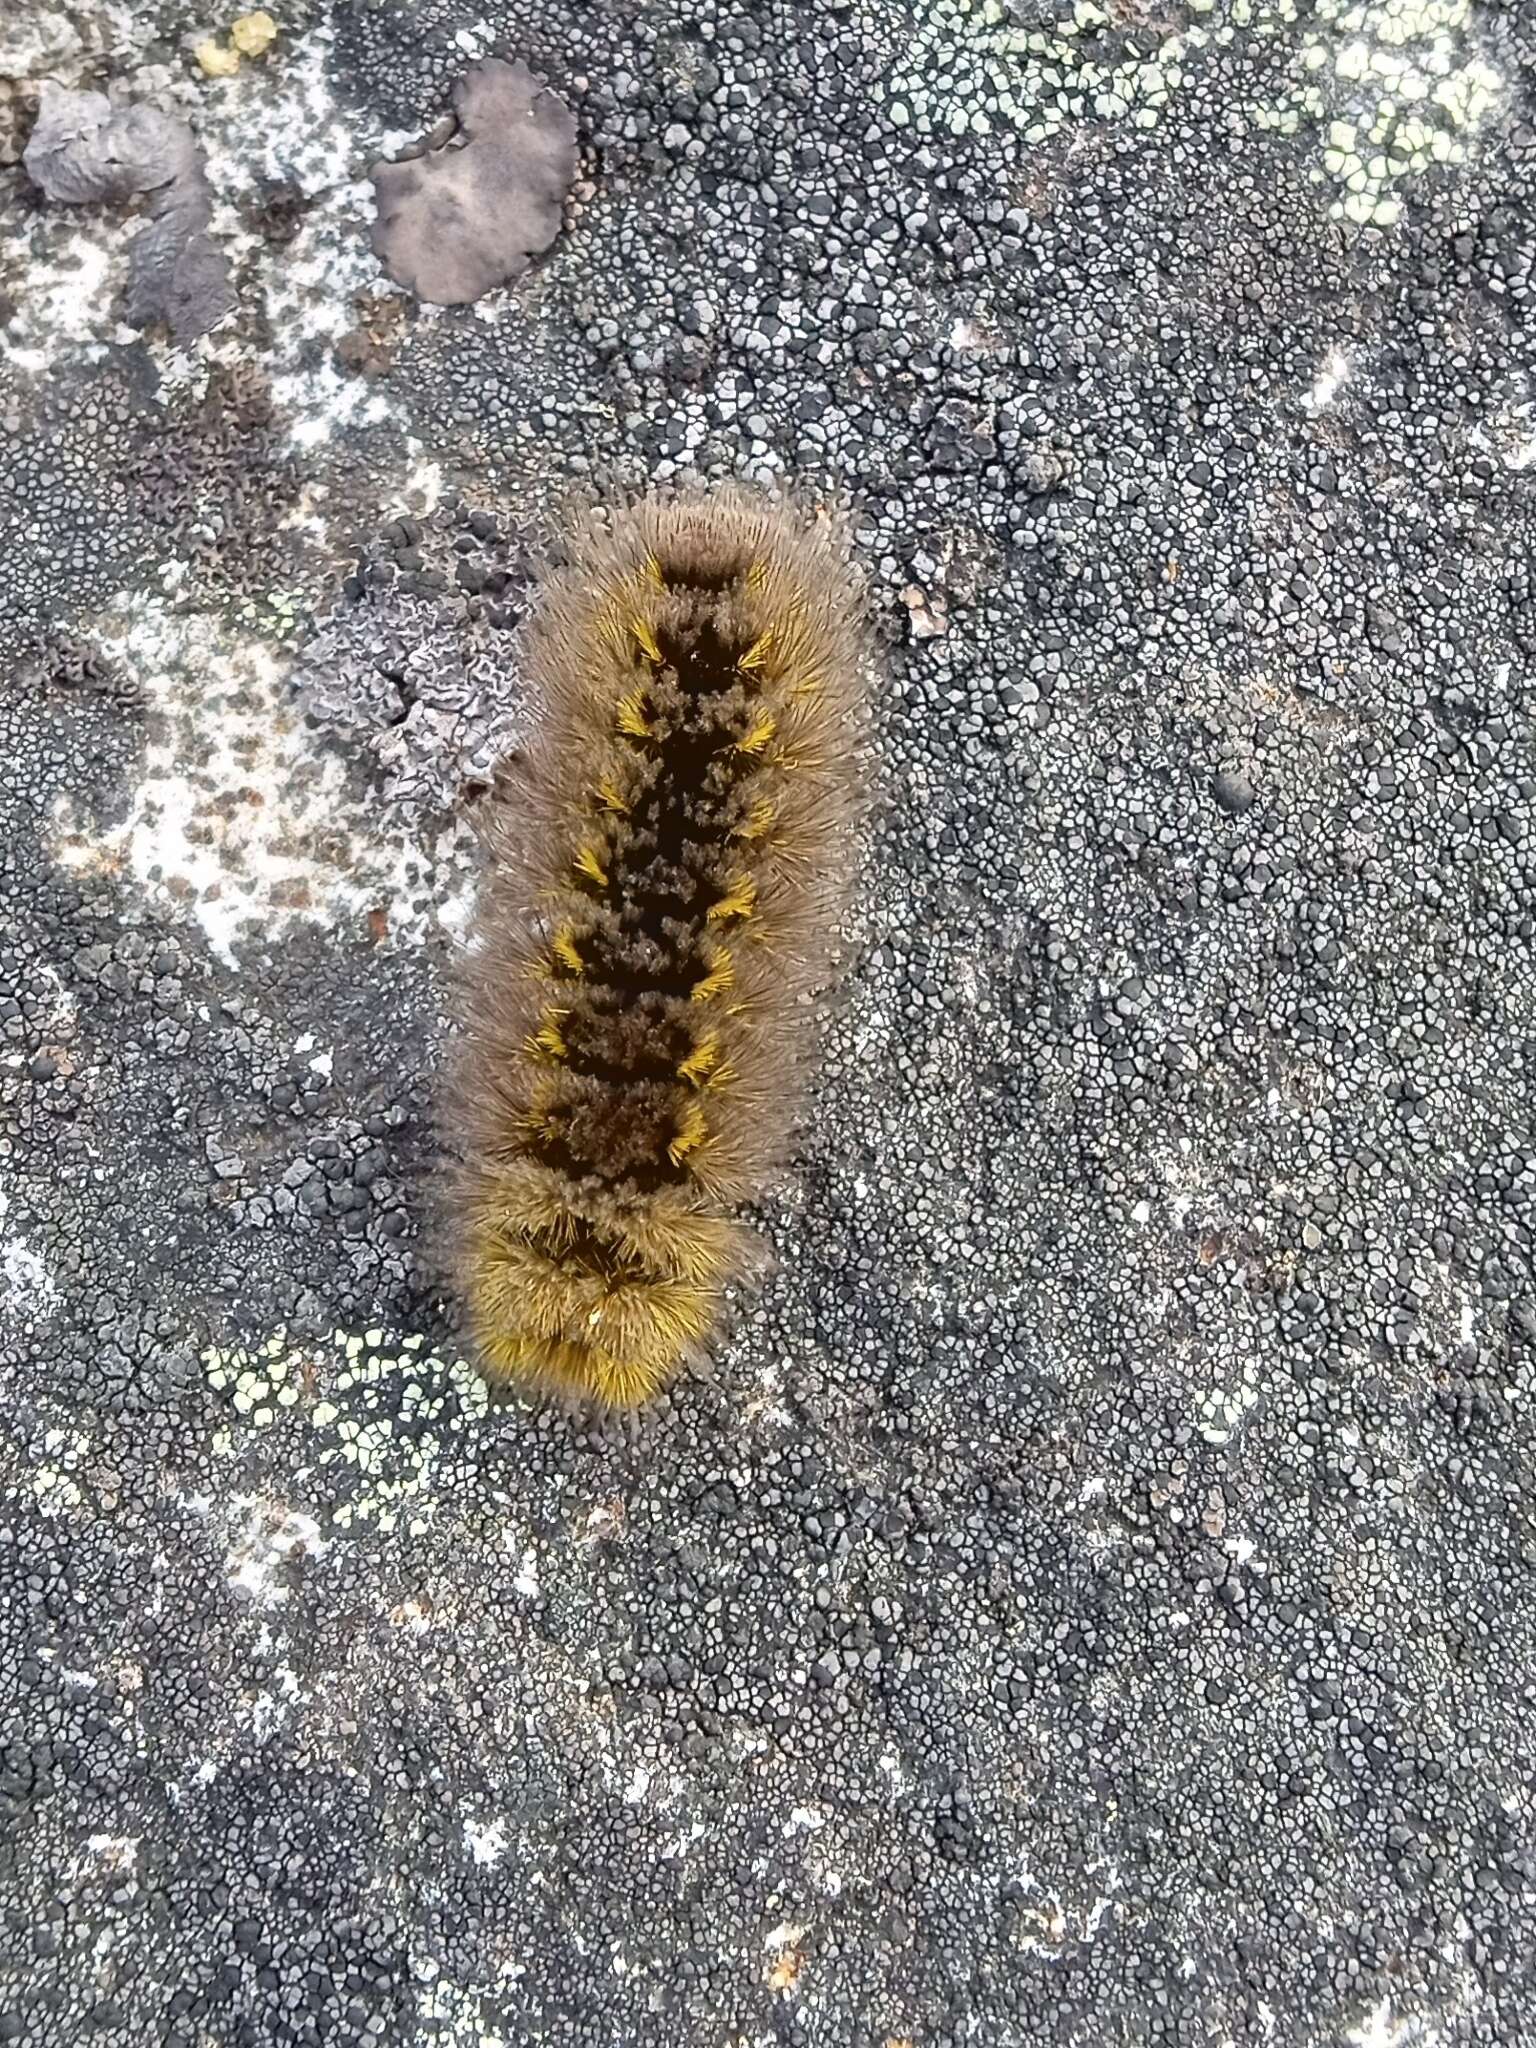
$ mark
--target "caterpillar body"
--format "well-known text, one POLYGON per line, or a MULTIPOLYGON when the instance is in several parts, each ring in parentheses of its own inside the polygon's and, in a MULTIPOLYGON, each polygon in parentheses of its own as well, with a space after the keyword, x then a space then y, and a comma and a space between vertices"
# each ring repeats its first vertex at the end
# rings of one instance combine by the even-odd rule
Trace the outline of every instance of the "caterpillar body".
POLYGON ((865 778, 868 650, 862 594, 842 526, 787 503, 733 490, 700 497, 652 497, 588 521, 527 626, 526 669, 541 699, 538 735, 488 799, 489 863, 470 974, 455 1111, 466 1161, 457 1211, 460 1287, 480 1366, 490 1380, 549 1387, 604 1406, 631 1407, 653 1396, 709 1338, 726 1283, 746 1265, 755 1238, 734 1213, 782 1157, 799 1104, 810 1024, 802 997, 815 983, 854 869, 865 778))

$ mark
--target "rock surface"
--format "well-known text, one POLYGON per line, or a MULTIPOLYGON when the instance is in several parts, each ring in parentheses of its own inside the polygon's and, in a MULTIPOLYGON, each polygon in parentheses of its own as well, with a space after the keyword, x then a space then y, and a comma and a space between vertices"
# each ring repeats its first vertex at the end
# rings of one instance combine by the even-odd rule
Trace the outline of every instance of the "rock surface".
POLYGON ((0 180, 0 2041, 181 2048, 354 2044, 1080 2048, 1522 2048, 1536 2040, 1536 1498, 1536 499, 1532 495, 1536 16, 1520 5, 1232 6, 585 5, 506 0, 495 29, 579 118, 584 157, 558 239, 522 288, 440 311, 391 286, 373 251, 371 165, 430 128, 493 34, 457 0, 282 10, 267 54, 211 81, 193 53, 225 21, 160 0, 75 0, 0 26, 1 73, 30 124, 43 78, 185 119, 202 149, 235 309, 191 350, 119 325, 129 231, 116 208, 46 202, 18 162, 0 180), (527 574, 576 499, 683 475, 783 477, 852 499, 881 639, 883 804, 797 1167, 760 1218, 778 1254, 714 1361, 626 1436, 487 1401, 461 1356, 434 1243, 434 1102, 484 758, 537 704, 517 656, 527 574))

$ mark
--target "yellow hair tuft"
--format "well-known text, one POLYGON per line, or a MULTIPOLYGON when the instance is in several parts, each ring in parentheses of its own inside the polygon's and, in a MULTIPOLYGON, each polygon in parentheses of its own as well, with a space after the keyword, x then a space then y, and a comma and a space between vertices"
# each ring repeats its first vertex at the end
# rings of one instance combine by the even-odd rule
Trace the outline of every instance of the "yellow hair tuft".
POLYGON ((530 1052, 536 1056, 543 1054, 557 1061, 567 1059, 568 1049, 559 1029, 560 1022, 569 1014, 566 1010, 552 1008, 546 1011, 538 1031, 526 1041, 530 1052))
POLYGON ((704 1086, 719 1063, 720 1044, 717 1036, 711 1035, 700 1040, 691 1053, 679 1065, 677 1071, 680 1077, 697 1086, 704 1086))
POLYGON ((690 992, 691 1000, 697 1002, 709 1000, 732 986, 734 982, 734 966, 729 951, 723 947, 718 949, 711 955, 709 968, 704 976, 693 984, 690 992))
POLYGON ((777 819, 777 808, 771 800, 763 795, 755 798, 746 821, 736 829, 734 836, 739 840, 754 842, 765 838, 772 829, 777 819))
POLYGON ((630 633, 652 663, 660 665, 662 661, 662 652, 653 630, 643 615, 637 613, 631 616, 629 623, 630 633))
POLYGON ((727 891, 712 904, 706 914, 706 922, 713 923, 732 918, 746 918, 751 916, 756 906, 757 886, 754 878, 749 874, 743 873, 733 877, 727 891))
POLYGON ((633 689, 620 699, 616 714, 617 730, 626 737, 643 740, 651 737, 651 727, 645 715, 646 692, 642 684, 633 689))
POLYGON ((680 1166, 707 1141, 708 1132, 703 1110, 696 1101, 691 1100, 685 1104, 679 1117, 675 1134, 668 1146, 668 1156, 674 1166, 680 1166))
POLYGON ((609 879, 607 873, 603 868, 598 854, 594 848, 584 845, 578 851, 574 858, 573 864, 578 871, 601 887, 607 888, 609 879))

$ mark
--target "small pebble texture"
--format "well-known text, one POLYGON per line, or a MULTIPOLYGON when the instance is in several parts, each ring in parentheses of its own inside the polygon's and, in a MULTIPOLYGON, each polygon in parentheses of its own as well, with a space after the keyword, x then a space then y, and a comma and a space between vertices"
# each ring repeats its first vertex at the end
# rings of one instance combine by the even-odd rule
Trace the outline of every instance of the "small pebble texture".
POLYGON ((212 77, 194 51, 230 23, 169 0, 25 0, 0 27, 0 2042, 35 2048, 725 2048, 1519 2048, 1536 2043, 1536 327, 1536 13, 1514 0, 1116 6, 950 0, 581 5, 574 0, 294 0, 269 47, 212 77), (435 1104, 483 794, 530 712, 519 652, 536 560, 591 491, 774 476, 848 501, 881 645, 880 798, 794 1166, 753 1212, 772 1270, 737 1300, 712 1360, 627 1428, 492 1400, 467 1367, 436 1249, 435 1104), (233 308, 194 348, 129 324, 131 206, 48 198, 21 162, 45 80, 187 124, 233 308), (420 234, 395 283, 374 252, 373 168, 410 148, 426 194, 505 141, 462 97, 487 64, 526 65, 572 113, 576 154, 553 240, 509 286, 506 248, 420 234))

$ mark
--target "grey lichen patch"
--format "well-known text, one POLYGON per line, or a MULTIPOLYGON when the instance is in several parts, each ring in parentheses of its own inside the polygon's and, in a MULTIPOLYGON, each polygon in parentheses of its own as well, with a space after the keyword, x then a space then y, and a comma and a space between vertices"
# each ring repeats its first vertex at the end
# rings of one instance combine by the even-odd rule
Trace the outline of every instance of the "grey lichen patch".
POLYGON ((45 80, 36 126, 22 158, 28 174, 49 199, 69 204, 121 201, 150 194, 149 219, 131 246, 126 313, 136 327, 164 319, 179 342, 189 342, 218 324, 234 307, 227 260, 207 232, 213 203, 198 148, 186 121, 143 103, 115 106, 100 92, 71 92, 45 80))
POLYGON ((305 645, 292 675, 299 703, 316 724, 347 736, 370 756, 383 797, 410 818, 453 810, 492 779, 497 764, 522 734, 524 687, 513 645, 531 572, 521 537, 490 512, 453 497, 422 517, 393 519, 363 549, 327 617, 305 645))
POLYGON ((929 135, 983 135, 1010 128, 1039 145, 1075 123, 1098 118, 1153 129, 1204 56, 1250 39, 1290 38, 1298 44, 1294 82, 1277 101, 1240 110, 1256 130, 1277 134, 1324 128, 1325 144, 1317 174, 1338 186, 1332 216, 1386 226, 1402 208, 1391 188, 1409 173, 1465 159, 1469 134, 1489 109, 1501 82, 1473 45, 1469 0, 1321 0, 1303 16, 1293 0, 1185 0, 1176 27, 1127 29, 1095 0, 1077 0, 1070 12, 1048 27, 1024 28, 1001 0, 934 0, 904 59, 883 89, 890 122, 929 135))
POLYGON ((523 64, 491 58, 473 66, 453 91, 460 132, 444 147, 394 163, 379 163, 373 173, 378 211, 373 245, 391 276, 430 304, 466 304, 523 274, 533 256, 547 248, 559 232, 562 205, 576 170, 575 119, 567 105, 523 64))
MULTIPOLYGON (((209 1387, 227 1398, 237 1418, 252 1429, 267 1430, 294 1410, 314 1434, 318 1447, 315 1465, 326 1480, 320 1510, 336 1528, 371 1522, 384 1532, 403 1524, 419 1532, 430 1518, 433 1483, 445 1476, 464 1438, 487 1410, 486 1386, 468 1363, 429 1354, 421 1335, 397 1336, 375 1327, 360 1335, 337 1329, 328 1343, 312 1347, 293 1344, 281 1329, 255 1348, 210 1346, 200 1358, 209 1387)), ((235 1430, 222 1431, 214 1449, 229 1453, 237 1447, 235 1430)))

